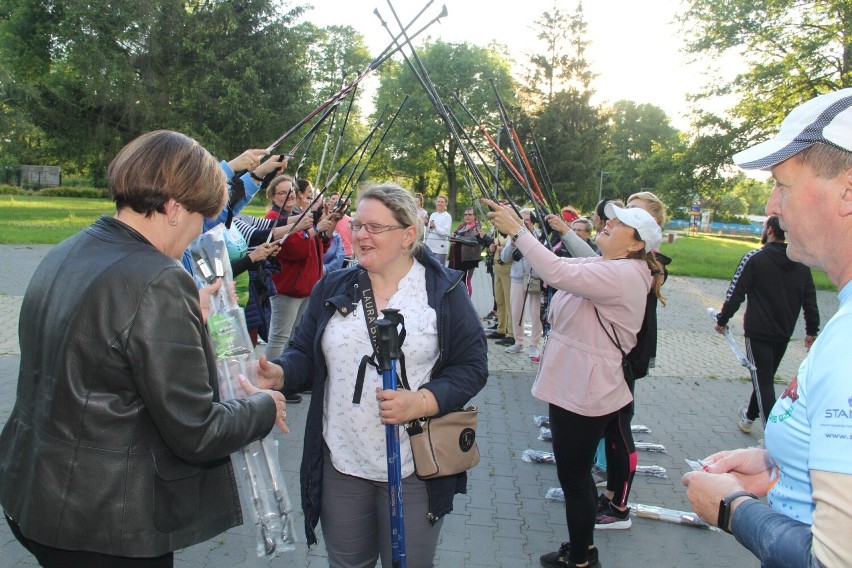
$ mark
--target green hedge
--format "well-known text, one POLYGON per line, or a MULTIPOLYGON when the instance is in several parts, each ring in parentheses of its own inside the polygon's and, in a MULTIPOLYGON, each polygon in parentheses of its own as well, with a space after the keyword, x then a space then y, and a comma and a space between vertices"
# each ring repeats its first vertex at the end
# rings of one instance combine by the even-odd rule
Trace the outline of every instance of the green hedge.
POLYGON ((108 190, 88 187, 52 187, 39 190, 27 190, 17 186, 5 185, 0 185, 0 195, 21 195, 51 197, 61 197, 99 199, 108 198, 109 194, 108 190))
POLYGON ((86 198, 109 198, 108 191, 103 189, 88 188, 82 187, 53 187, 43 189, 37 192, 37 194, 46 197, 63 197, 86 198))

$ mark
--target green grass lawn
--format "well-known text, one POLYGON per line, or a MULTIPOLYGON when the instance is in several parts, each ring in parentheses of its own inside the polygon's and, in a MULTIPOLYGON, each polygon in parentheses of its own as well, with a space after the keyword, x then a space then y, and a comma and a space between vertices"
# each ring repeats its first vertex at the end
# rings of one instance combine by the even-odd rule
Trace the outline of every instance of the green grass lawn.
MULTIPOLYGON (((660 248, 661 252, 673 259, 668 272, 676 275, 700 277, 728 280, 732 277, 743 255, 749 251, 761 246, 758 239, 738 239, 702 235, 698 236, 683 236, 670 243, 664 240, 660 248)), ((824 272, 817 270, 812 270, 816 288, 824 290, 836 290, 835 286, 830 282, 824 272)))
MULTIPOLYGON (((55 244, 88 226, 101 215, 114 213, 113 201, 106 199, 95 199, 0 195, 0 244, 55 244)), ((660 251, 674 259, 669 270, 674 275, 705 277, 727 280, 731 278, 742 256, 750 250, 760 246, 760 241, 703 236, 682 236, 670 244, 664 240, 660 251)), ((814 280, 819 289, 834 290, 835 288, 821 271, 814 270, 814 280)), ((266 212, 264 204, 259 200, 244 209, 244 213, 262 217, 266 212)))
MULTIPOLYGON (((112 215, 115 210, 113 202, 108 199, 95 199, 0 195, 0 244, 55 244, 74 234, 91 224, 102 214, 112 215)), ((261 217, 266 214, 265 206, 252 204, 243 211, 261 217)))

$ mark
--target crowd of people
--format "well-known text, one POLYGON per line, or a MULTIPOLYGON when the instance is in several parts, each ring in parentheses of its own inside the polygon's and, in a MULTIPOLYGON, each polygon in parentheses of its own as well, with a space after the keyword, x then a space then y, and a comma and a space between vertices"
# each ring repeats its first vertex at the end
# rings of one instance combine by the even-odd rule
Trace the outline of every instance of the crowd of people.
MULTIPOLYGON (((230 454, 286 424, 286 406, 310 392, 300 473, 301 501, 308 544, 316 543, 320 525, 330 567, 392 565, 392 529, 389 521, 386 425, 404 425, 464 408, 487 384, 489 338, 510 354, 524 353, 538 365, 531 395, 548 404, 557 474, 564 496, 568 540, 539 558, 543 567, 600 567, 603 555, 594 544, 594 529, 630 529, 628 498, 638 462, 630 425, 635 410, 634 383, 653 367, 657 344, 657 308, 664 306, 668 259, 658 251, 667 214, 661 199, 649 191, 600 202, 588 218, 569 205, 554 213, 485 199, 470 205, 454 229, 445 195, 437 195, 434 213, 426 213, 423 197, 390 182, 361 187, 350 217, 348 196, 318 195, 308 180, 286 174, 287 160, 253 149, 219 165, 197 141, 176 132, 155 131, 130 142, 111 162, 107 176, 116 211, 53 249, 38 268, 24 298, 20 321, 21 362, 16 404, 0 436, 0 503, 12 532, 43 566, 173 566, 174 551, 212 537, 243 521, 230 454), (258 386, 244 382, 244 397, 220 401, 215 357, 205 324, 210 300, 222 283, 198 285, 187 251, 195 237, 224 222, 228 254, 253 343, 267 342, 257 368, 258 386), (363 367, 377 355, 376 320, 381 310, 395 310, 404 320, 402 388, 386 389, 381 373, 363 367), (471 301, 474 271, 483 260, 491 277, 495 323, 487 333, 471 301), (263 189, 269 201, 265 219, 245 215, 241 209, 263 189), (598 494, 592 471, 606 468, 606 490, 598 494)), ((739 426, 745 432, 759 416, 765 422, 766 448, 718 452, 704 460, 704 470, 684 475, 687 496, 702 519, 731 533, 767 566, 852 566, 850 487, 852 459, 846 450, 849 410, 836 407, 849 396, 850 281, 852 274, 852 88, 814 98, 789 114, 776 137, 733 157, 743 169, 770 169, 774 178, 762 248, 743 257, 715 324, 720 334, 745 298, 748 354, 757 371, 751 403, 741 410, 739 426), (800 310, 805 309, 809 355, 780 400, 775 400, 772 380, 800 310), (824 269, 840 290, 841 308, 820 334, 811 273, 802 263, 824 269)), ((469 482, 465 472, 428 479, 418 478, 406 429, 400 428, 400 483, 405 496, 407 565, 432 567, 444 518, 469 482)))

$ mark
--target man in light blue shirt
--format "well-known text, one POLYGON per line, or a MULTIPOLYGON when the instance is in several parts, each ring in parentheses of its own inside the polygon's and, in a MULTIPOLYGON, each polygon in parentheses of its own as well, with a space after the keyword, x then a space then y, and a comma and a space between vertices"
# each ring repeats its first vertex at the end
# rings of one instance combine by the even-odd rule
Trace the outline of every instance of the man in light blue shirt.
POLYGON ((754 448, 717 453, 705 460, 705 471, 686 473, 683 478, 692 507, 704 520, 731 533, 761 560, 764 567, 852 566, 852 436, 852 274, 852 89, 846 89, 816 97, 794 109, 784 120, 776 137, 733 156, 741 168, 770 170, 775 182, 765 213, 778 216, 788 241, 788 258, 825 271, 840 291, 840 307, 812 346, 797 375, 771 411, 765 434, 766 449, 754 448), (767 496, 768 506, 757 500, 767 496))

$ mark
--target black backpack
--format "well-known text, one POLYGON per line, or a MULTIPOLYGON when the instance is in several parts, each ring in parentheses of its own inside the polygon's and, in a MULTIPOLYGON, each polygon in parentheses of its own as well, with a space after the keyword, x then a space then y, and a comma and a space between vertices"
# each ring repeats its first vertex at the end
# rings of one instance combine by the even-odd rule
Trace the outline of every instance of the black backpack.
POLYGON ((637 335, 637 343, 627 355, 622 349, 614 328, 611 323, 612 335, 607 330, 596 308, 595 311, 598 321, 612 343, 618 348, 622 355, 622 364, 625 380, 632 388, 632 383, 636 380, 647 376, 652 360, 655 356, 657 337, 657 320, 656 315, 657 297, 652 289, 646 300, 645 314, 639 331, 637 335))
POLYGON ((626 355, 625 360, 630 369, 633 381, 647 376, 652 361, 655 357, 657 340, 657 317, 656 313, 657 297, 652 289, 648 296, 642 325, 637 335, 637 345, 626 355))

